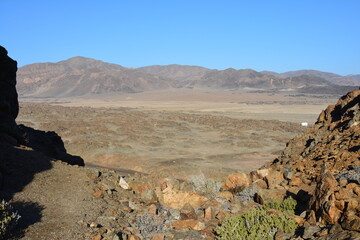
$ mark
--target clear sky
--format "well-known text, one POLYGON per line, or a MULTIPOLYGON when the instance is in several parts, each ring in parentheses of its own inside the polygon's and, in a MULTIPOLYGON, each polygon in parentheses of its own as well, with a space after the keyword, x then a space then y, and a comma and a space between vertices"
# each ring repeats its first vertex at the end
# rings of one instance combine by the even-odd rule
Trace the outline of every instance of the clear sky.
POLYGON ((282 72, 293 70, 310 69, 332 72, 344 75, 360 73, 360 0, 247 0, 220 0, 216 1, 208 0, 163 0, 126 0, 0 0, 0 44, 7 48, 11 57, 18 61, 19 66, 37 62, 56 62, 76 56, 84 56, 118 64, 128 67, 174 64, 196 65, 218 69, 234 68, 238 69, 251 68, 258 71, 267 70, 282 72))

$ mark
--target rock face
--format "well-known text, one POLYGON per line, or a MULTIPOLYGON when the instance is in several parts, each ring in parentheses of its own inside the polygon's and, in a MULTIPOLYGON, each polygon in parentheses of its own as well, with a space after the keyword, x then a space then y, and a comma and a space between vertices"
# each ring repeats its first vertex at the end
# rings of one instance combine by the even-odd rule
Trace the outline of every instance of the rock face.
MULTIPOLYGON (((307 211, 306 218, 309 224, 314 225, 340 226, 341 231, 355 231, 360 232, 360 112, 360 90, 355 90, 340 98, 337 104, 328 106, 319 116, 317 121, 314 127, 299 135, 290 141, 280 157, 276 159, 270 164, 267 167, 284 175, 285 181, 278 180, 273 183, 274 187, 269 188, 283 188, 294 194, 301 192, 305 192, 310 198, 304 202, 307 207, 307 211)), ((299 193, 298 195, 299 200, 301 200, 299 193)))
POLYGON ((55 132, 44 132, 20 125, 19 127, 15 121, 16 117, 18 116, 19 110, 18 96, 16 88, 16 84, 17 62, 7 56, 7 51, 4 47, 0 46, 0 143, 4 142, 8 144, 15 145, 22 144, 55 159, 61 160, 70 164, 79 165, 83 166, 84 162, 83 159, 77 156, 73 156, 67 153, 62 140, 55 132))
POLYGON ((354 166, 359 165, 360 135, 360 105, 360 90, 355 90, 340 98, 337 104, 328 106, 327 109, 322 112, 313 128, 306 131, 289 142, 281 157, 275 160, 273 165, 281 165, 293 169, 298 172, 301 172, 314 179, 320 173, 322 168, 327 168, 331 173, 335 174, 351 165, 354 166))
MULTIPOLYGON (((311 223, 319 222, 323 224, 334 224, 341 223, 341 225, 344 229, 356 231, 360 231, 360 191, 359 193, 360 187, 359 182, 353 182, 352 180, 342 177, 342 174, 337 180, 330 172, 325 172, 319 176, 316 182, 316 189, 310 203, 310 208, 308 214, 308 218, 311 223)), ((360 171, 356 174, 359 176, 360 171)))
MULTIPOLYGON (((342 171, 344 175, 354 167, 360 165, 359 153, 360 151, 360 111, 359 107, 360 103, 360 90, 355 90, 340 98, 337 104, 328 106, 319 116, 317 121, 314 126, 296 137, 289 142, 282 155, 266 166, 268 168, 276 169, 285 176, 285 181, 281 184, 301 188, 306 185, 314 185, 317 181, 319 175, 326 170, 327 173, 334 176, 342 171)), ((281 179, 273 184, 280 184, 281 179)))
POLYGON ((297 200, 297 206, 295 219, 303 230, 302 238, 307 239, 316 236, 320 239, 346 239, 344 237, 356 237, 347 239, 358 239, 360 232, 360 94, 360 90, 355 90, 340 98, 336 104, 328 106, 319 116, 315 125, 288 142, 287 146, 280 156, 260 169, 247 174, 235 174, 229 175, 224 184, 227 189, 232 190, 240 186, 246 188, 235 197, 241 201, 249 201, 253 200, 258 203, 263 204, 275 199, 280 201, 290 196, 297 200))
POLYGON ((19 111, 18 96, 16 89, 16 82, 17 62, 12 59, 7 55, 7 51, 4 47, 0 46, 0 132, 4 132, 8 134, 14 136, 17 131, 15 120, 17 116, 19 111))

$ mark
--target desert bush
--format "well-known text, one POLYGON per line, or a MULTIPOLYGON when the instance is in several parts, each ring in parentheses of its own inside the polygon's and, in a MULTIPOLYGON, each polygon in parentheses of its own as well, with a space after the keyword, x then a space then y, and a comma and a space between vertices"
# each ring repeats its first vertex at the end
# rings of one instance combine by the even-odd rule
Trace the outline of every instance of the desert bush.
POLYGON ((161 233, 165 231, 166 229, 165 220, 161 218, 156 218, 156 216, 149 214, 143 214, 138 217, 137 218, 135 223, 138 228, 139 229, 141 234, 145 237, 148 237, 155 233, 161 233))
POLYGON ((18 212, 14 212, 11 205, 7 202, 3 200, 0 204, 0 239, 2 239, 16 224, 20 217, 17 213, 18 212))
POLYGON ((242 202, 251 201, 253 201, 254 197, 258 190, 258 188, 254 186, 252 186, 250 187, 244 188, 242 191, 238 192, 235 196, 235 198, 242 202))
POLYGON ((294 214, 295 212, 294 213, 297 203, 292 197, 288 198, 283 201, 273 200, 265 204, 264 207, 266 210, 271 209, 277 210, 283 212, 289 213, 290 214, 294 214))
POLYGON ((339 181, 341 178, 345 178, 348 182, 354 182, 359 184, 360 182, 360 166, 356 166, 352 168, 353 169, 343 171, 336 175, 336 179, 339 181))
POLYGON ((289 212, 294 210, 293 204, 295 200, 291 199, 283 202, 276 202, 255 208, 252 209, 242 214, 232 215, 226 218, 222 223, 222 224, 215 229, 219 240, 245 240, 249 239, 256 240, 272 240, 277 231, 281 231, 287 233, 294 233, 297 225, 294 219, 289 216, 289 212), (280 212, 270 214, 269 209, 273 207, 280 212), (284 208, 285 212, 279 210, 284 208))
POLYGON ((191 176, 189 180, 192 185, 195 192, 214 193, 219 192, 222 185, 221 181, 219 181, 215 179, 206 178, 204 174, 201 173, 201 174, 191 176))

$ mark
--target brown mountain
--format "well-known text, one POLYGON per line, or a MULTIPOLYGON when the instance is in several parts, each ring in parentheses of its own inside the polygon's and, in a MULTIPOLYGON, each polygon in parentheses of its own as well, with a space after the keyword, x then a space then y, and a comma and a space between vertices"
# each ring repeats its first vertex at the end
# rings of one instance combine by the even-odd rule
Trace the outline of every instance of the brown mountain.
POLYGON ((311 75, 300 75, 284 77, 274 72, 258 72, 251 69, 244 69, 238 70, 231 68, 224 70, 213 70, 197 66, 175 65, 171 65, 161 66, 157 65, 155 66, 151 66, 138 68, 138 70, 155 75, 159 75, 172 80, 176 84, 181 87, 187 87, 191 86, 200 87, 223 88, 228 89, 249 87, 250 88, 260 88, 264 89, 275 88, 299 88, 313 86, 330 86, 329 82, 319 76, 311 75))
POLYGON ((181 65, 174 64, 172 65, 157 65, 138 68, 138 70, 149 74, 156 75, 169 79, 173 82, 179 87, 184 87, 193 86, 196 81, 201 81, 206 74, 211 72, 215 72, 217 70, 213 70, 202 67, 197 66, 181 65))
POLYGON ((316 76, 322 78, 331 82, 338 85, 356 86, 360 85, 360 75, 352 75, 342 76, 337 74, 326 72, 319 71, 315 70, 300 70, 296 71, 291 71, 283 73, 278 74, 273 72, 264 71, 264 73, 270 73, 277 76, 284 78, 292 77, 296 77, 304 75, 316 76))
POLYGON ((88 58, 80 57, 76 57, 56 63, 37 63, 25 66, 19 69, 18 74, 18 90, 21 95, 27 95, 47 97, 59 97, 78 96, 90 94, 117 92, 135 92, 158 89, 167 88, 172 87, 171 83, 167 80, 161 77, 143 73, 134 69, 126 68, 119 65, 112 64, 88 58))
MULTIPOLYGON (((200 88, 233 89, 250 88, 264 90, 275 90, 284 89, 306 93, 321 93, 342 94, 347 91, 351 91, 355 87, 340 87, 325 79, 338 76, 338 75, 310 70, 291 72, 280 74, 273 72, 258 72, 251 69, 246 69, 238 70, 231 68, 224 70, 214 70, 196 66, 178 65, 168 65, 162 66, 158 65, 139 68, 127 68, 122 66, 88 58, 80 57, 76 57, 55 63, 37 63, 24 66, 18 69, 18 89, 20 96, 53 97, 62 97, 79 96, 103 93, 128 93, 160 89, 175 88, 191 88, 195 87, 200 88)), ((351 75, 352 81, 356 81, 358 75, 351 75)))
POLYGON ((205 75, 202 80, 196 83, 197 85, 209 87, 232 88, 241 88, 245 87, 254 88, 268 89, 289 88, 300 88, 314 86, 328 86, 333 85, 325 80, 319 77, 313 76, 307 76, 307 75, 295 77, 281 78, 277 76, 265 74, 249 69, 236 70, 232 68, 221 71, 216 71, 210 72, 205 75))

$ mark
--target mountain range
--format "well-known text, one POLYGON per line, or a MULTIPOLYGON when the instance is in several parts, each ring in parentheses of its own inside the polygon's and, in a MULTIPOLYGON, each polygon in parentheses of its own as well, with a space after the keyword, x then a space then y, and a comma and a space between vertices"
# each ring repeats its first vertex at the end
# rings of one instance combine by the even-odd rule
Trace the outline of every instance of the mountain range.
POLYGON ((178 88, 196 88, 235 89, 269 90, 274 91, 284 90, 305 93, 321 93, 342 94, 357 88, 360 84, 360 74, 343 76, 332 73, 309 70, 304 70, 281 73, 266 71, 258 72, 251 69, 244 69, 238 70, 231 68, 223 70, 210 69, 198 66, 178 65, 158 65, 136 68, 129 68, 85 57, 74 57, 67 60, 54 63, 36 63, 24 66, 18 69, 17 77, 18 81, 18 91, 21 96, 48 97, 70 97, 104 93, 131 93, 161 89, 178 88))

